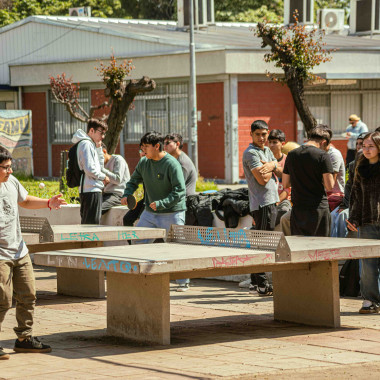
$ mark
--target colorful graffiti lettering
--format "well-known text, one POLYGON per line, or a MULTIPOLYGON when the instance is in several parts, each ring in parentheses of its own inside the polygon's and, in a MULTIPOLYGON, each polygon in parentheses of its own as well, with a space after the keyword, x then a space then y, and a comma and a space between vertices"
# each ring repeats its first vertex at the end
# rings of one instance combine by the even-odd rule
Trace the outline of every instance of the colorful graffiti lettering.
POLYGON ((132 270, 137 273, 138 268, 135 264, 133 267, 130 262, 115 260, 109 260, 92 258, 88 260, 85 257, 82 262, 86 269, 97 270, 103 270, 108 271, 110 270, 115 272, 128 273, 132 270))
POLYGON ((211 227, 206 229, 206 233, 202 236, 201 230, 198 230, 197 236, 201 244, 206 245, 218 246, 223 247, 229 247, 250 248, 251 244, 247 237, 245 230, 241 229, 232 231, 228 231, 224 228, 222 232, 211 227))
POLYGON ((72 241, 99 241, 99 240, 98 236, 94 233, 69 233, 67 238, 64 234, 61 234, 61 241, 67 240, 72 241))

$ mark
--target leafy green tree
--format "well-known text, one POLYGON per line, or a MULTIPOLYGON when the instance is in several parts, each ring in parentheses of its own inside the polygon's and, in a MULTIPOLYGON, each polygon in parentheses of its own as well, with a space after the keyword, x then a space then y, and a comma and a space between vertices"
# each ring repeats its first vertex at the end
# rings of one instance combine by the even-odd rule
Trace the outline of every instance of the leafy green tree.
POLYGON ((270 51, 264 55, 264 60, 269 63, 274 63, 275 67, 282 69, 284 74, 283 76, 278 76, 268 73, 273 80, 281 82, 287 85, 290 91, 300 117, 305 127, 306 132, 310 131, 317 123, 309 108, 305 98, 304 91, 305 83, 316 79, 316 75, 313 72, 314 67, 331 60, 330 51, 325 49, 325 44, 323 41, 324 31, 316 29, 307 29, 306 26, 298 23, 297 14, 295 14, 295 23, 289 27, 277 26, 272 26, 265 22, 259 23, 254 33, 262 39, 262 48, 270 47, 270 51))
POLYGON ((177 0, 121 0, 122 4, 122 8, 127 16, 136 19, 141 19, 164 20, 174 20, 177 18, 176 9, 177 0))
POLYGON ((222 1, 215 1, 215 19, 218 21, 243 22, 260 22, 265 18, 270 22, 283 22, 283 0, 224 0, 222 1))
POLYGON ((68 16, 70 7, 92 6, 92 16, 97 17, 124 17, 125 13, 121 6, 121 0, 68 0, 64 1, 58 0, 10 0, 4 1, 4 5, 0 10, 0 27, 7 25, 33 15, 53 15, 68 16))

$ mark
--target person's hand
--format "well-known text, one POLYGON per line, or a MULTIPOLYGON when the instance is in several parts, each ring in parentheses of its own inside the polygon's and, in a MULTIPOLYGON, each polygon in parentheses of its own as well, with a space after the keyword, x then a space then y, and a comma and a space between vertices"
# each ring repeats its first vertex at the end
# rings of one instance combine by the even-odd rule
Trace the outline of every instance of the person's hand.
POLYGON ((127 205, 127 197, 123 197, 122 199, 121 197, 121 204, 123 205, 127 205))
POLYGON ((60 209, 62 205, 67 205, 66 201, 62 198, 62 194, 60 194, 53 196, 49 201, 49 207, 56 210, 60 209))
POLYGON ((259 168, 259 172, 262 174, 266 174, 272 172, 275 168, 275 164, 272 162, 266 162, 262 160, 261 159, 261 163, 264 164, 259 168))
POLYGON ((107 185, 110 181, 109 177, 107 175, 103 181, 104 185, 107 185))
POLYGON ((156 202, 152 202, 149 206, 151 208, 155 211, 157 211, 157 207, 156 202))
POLYGON ((349 138, 351 136, 351 132, 347 132, 346 134, 349 138))

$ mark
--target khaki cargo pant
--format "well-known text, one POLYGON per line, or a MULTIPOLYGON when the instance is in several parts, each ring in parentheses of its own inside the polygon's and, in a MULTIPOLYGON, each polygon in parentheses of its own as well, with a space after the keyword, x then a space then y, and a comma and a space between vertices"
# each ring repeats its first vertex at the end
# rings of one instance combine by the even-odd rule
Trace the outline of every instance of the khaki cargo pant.
POLYGON ((0 260, 0 330, 7 311, 12 307, 12 295, 16 301, 16 318, 18 326, 13 329, 18 337, 27 337, 32 335, 33 318, 36 298, 35 283, 33 269, 29 254, 19 260, 0 260))

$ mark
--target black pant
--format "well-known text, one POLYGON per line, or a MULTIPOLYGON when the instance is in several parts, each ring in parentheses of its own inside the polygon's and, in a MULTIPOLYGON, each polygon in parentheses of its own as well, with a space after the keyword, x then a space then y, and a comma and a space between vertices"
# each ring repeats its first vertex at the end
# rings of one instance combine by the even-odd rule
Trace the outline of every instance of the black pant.
MULTIPOLYGON (((273 231, 275 227, 277 213, 277 209, 275 204, 271 204, 260 208, 252 212, 253 217, 256 225, 256 230, 260 230, 273 231)), ((268 279, 265 273, 256 273, 251 275, 251 284, 257 284, 259 288, 264 288, 269 284, 268 279)))
POLYGON ((117 194, 111 193, 104 193, 102 199, 102 215, 106 213, 108 211, 114 206, 120 206, 121 204, 121 200, 122 196, 117 194))
POLYGON ((81 207, 80 205, 81 224, 100 224, 101 215, 102 207, 102 192, 89 192, 87 193, 80 194, 80 199, 81 207))
POLYGON ((346 161, 346 167, 348 168, 350 162, 354 161, 355 159, 356 154, 356 150, 354 149, 349 149, 347 150, 346 161))
POLYGON ((135 209, 131 210, 130 210, 124 215, 123 220, 123 225, 126 226, 133 226, 136 220, 139 218, 143 211, 145 207, 144 198, 139 201, 138 201, 136 206, 135 209))
POLYGON ((301 207, 293 207, 292 209, 290 221, 291 233, 292 235, 315 236, 328 237, 330 236, 331 222, 331 216, 329 208, 306 209, 301 207))

